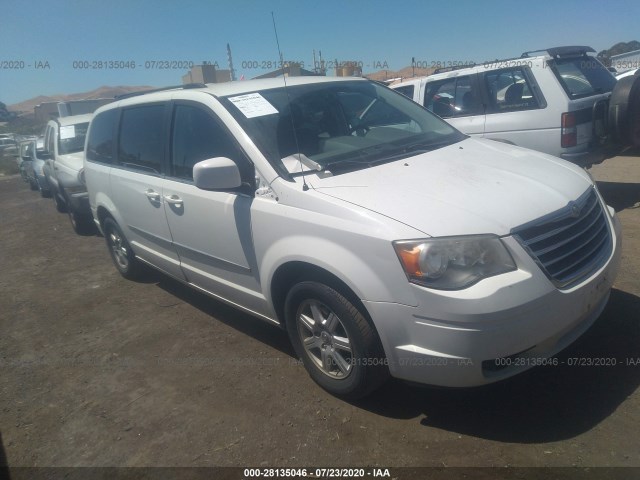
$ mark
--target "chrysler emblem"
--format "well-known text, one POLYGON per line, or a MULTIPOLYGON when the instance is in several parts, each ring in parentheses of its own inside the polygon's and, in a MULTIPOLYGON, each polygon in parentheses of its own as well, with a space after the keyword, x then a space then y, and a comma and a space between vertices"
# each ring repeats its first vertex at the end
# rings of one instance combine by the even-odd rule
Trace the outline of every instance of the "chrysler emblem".
POLYGON ((573 201, 569 203, 571 217, 576 218, 580 216, 581 208, 573 201))

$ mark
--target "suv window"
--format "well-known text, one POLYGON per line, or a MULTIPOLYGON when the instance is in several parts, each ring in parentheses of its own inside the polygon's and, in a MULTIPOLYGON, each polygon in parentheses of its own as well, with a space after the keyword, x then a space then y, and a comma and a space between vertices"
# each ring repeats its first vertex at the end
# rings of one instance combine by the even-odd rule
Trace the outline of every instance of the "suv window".
POLYGON ((533 90, 523 68, 514 68, 493 71, 485 74, 485 80, 489 96, 490 107, 493 112, 514 111, 533 109, 540 108, 538 101, 533 94, 533 90))
POLYGON ((395 88, 396 91, 408 97, 409 98, 413 99, 414 91, 414 85, 405 85, 407 86, 403 86, 395 88))
POLYGON ((118 149, 118 163, 126 167, 153 173, 161 173, 164 153, 163 129, 165 105, 147 105, 123 109, 120 127, 118 149))
POLYGON ((616 79, 611 74, 599 61, 590 57, 583 57, 560 59, 550 62, 552 69, 566 92, 572 98, 579 98, 596 94, 611 92, 616 83, 616 79))
POLYGON ((193 180, 193 166, 200 161, 217 157, 226 157, 235 161, 241 170, 246 162, 242 162, 242 156, 231 137, 223 127, 214 119, 212 115, 202 109, 187 105, 177 105, 174 112, 173 123, 170 175, 182 179, 193 180))
POLYGON ((87 147, 86 156, 87 160, 105 163, 112 163, 113 158, 114 136, 114 125, 119 112, 116 108, 104 112, 98 115, 92 120, 89 137, 87 141, 87 147))
POLYGON ((470 76, 462 76, 438 81, 428 82, 424 102, 424 106, 429 110, 443 118, 481 114, 481 105, 473 88, 470 76))

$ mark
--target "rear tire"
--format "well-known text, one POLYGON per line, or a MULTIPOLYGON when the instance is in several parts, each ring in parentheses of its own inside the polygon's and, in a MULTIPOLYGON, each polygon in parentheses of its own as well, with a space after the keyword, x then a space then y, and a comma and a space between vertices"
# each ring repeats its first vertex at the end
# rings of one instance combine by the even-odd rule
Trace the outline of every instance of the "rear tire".
POLYGON ((117 223, 111 218, 105 218, 102 229, 104 233, 105 240, 112 260, 116 268, 123 277, 130 280, 134 280, 141 277, 143 270, 142 264, 137 260, 133 251, 117 223))
POLYGON ((289 292, 285 302, 285 316, 287 329, 292 345, 312 379, 323 388, 334 395, 347 399, 354 400, 365 396, 381 386, 389 376, 386 360, 377 332, 359 309, 339 292, 324 284, 311 281, 297 283, 289 292))

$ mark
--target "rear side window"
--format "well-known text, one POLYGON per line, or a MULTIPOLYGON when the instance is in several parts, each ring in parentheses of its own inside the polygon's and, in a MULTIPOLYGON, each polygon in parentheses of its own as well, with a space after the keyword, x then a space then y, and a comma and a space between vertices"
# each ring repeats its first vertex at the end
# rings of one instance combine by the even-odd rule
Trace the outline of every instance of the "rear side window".
POLYGON ((92 121, 90 126, 89 137, 87 143, 86 159, 91 161, 110 164, 113 160, 114 142, 114 125, 119 111, 114 109, 98 114, 92 121))
POLYGON ((214 118, 211 114, 197 107, 186 105, 177 105, 174 112, 172 137, 170 175, 177 178, 188 180, 193 180, 193 166, 197 163, 204 160, 217 157, 226 157, 236 162, 242 172, 246 162, 230 135, 214 118))
POLYGON ((615 86, 616 80, 606 68, 597 59, 587 56, 571 58, 553 60, 550 64, 554 73, 570 98, 580 98, 592 95, 611 92, 615 86))
POLYGON ((540 108, 539 102, 534 95, 532 86, 523 68, 515 68, 492 71, 485 74, 485 81, 489 97, 489 108, 494 113, 506 111, 514 111, 534 109, 540 108))
POLYGON ((164 151, 164 105, 147 105, 123 109, 120 126, 118 150, 118 163, 123 166, 149 173, 159 174, 162 170, 164 151))

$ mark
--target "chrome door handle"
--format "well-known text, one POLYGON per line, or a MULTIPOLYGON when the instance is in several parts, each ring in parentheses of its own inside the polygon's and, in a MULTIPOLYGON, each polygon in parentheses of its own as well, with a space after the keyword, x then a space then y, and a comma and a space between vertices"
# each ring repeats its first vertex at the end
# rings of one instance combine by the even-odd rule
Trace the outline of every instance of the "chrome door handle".
POLYGON ((171 195, 165 195, 164 198, 167 203, 175 205, 180 205, 184 202, 183 201, 178 195, 173 194, 171 195))
POLYGON ((151 189, 147 189, 144 193, 150 199, 154 201, 160 201, 160 199, 161 195, 157 192, 151 189))

